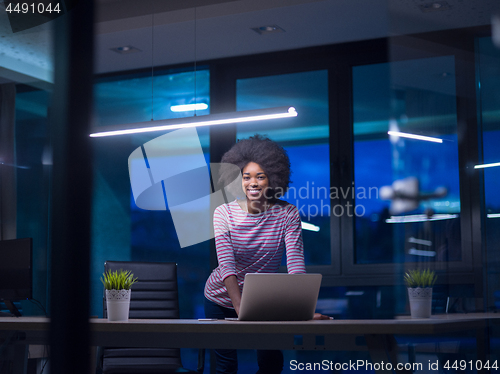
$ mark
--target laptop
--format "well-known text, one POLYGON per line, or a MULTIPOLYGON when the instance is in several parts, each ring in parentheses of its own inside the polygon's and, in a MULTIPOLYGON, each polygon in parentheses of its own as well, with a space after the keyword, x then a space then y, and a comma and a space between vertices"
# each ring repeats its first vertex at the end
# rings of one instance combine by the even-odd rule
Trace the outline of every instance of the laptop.
POLYGON ((245 277, 241 300, 238 320, 243 321, 300 321, 313 319, 322 278, 322 274, 297 274, 275 273, 248 273, 245 277))

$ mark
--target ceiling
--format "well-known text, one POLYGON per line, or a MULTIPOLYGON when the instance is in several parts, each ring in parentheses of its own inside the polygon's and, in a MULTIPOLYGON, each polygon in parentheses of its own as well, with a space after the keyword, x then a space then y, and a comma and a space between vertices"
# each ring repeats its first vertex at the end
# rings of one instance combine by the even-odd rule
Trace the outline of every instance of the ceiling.
MULTIPOLYGON (((177 0, 98 0, 96 16, 96 51, 95 70, 97 74, 205 60, 361 40, 373 39, 390 35, 405 34, 490 24, 492 15, 498 10, 498 0, 438 0, 433 2, 423 0, 177 0), (278 25, 284 32, 260 34, 251 29, 270 25, 278 25), (117 53, 111 49, 130 45, 136 49, 135 53, 117 53), (440 3, 441 9, 428 11, 433 3, 440 3)), ((34 85, 52 81, 52 63, 53 49, 50 23, 16 33, 10 30, 6 12, 2 11, 0 15, 0 83, 8 81, 21 82, 34 85)))

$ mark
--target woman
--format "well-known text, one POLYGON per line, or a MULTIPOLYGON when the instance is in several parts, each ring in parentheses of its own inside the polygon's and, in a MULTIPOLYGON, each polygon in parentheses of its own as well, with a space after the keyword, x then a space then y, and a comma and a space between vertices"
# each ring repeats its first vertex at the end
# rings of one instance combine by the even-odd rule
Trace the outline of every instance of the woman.
MULTIPOLYGON (((219 265, 208 278, 205 288, 205 313, 207 318, 234 318, 238 316, 244 279, 246 273, 277 273, 284 251, 286 255, 288 273, 305 273, 305 269, 300 216, 295 206, 279 199, 286 191, 290 182, 290 162, 286 151, 277 143, 259 135, 255 135, 236 144, 223 156, 222 163, 237 165, 242 172, 242 196, 231 203, 219 206, 214 212, 214 224, 216 248, 219 265)), ((281 351, 257 351, 259 369, 259 373, 281 373, 283 366, 283 356, 281 351)), ((236 350, 215 350, 217 363, 217 373, 237 373, 237 358, 236 350)), ((220 180, 226 187, 230 179, 223 171, 220 180)), ((325 319, 329 317, 316 314, 314 318, 325 319)))

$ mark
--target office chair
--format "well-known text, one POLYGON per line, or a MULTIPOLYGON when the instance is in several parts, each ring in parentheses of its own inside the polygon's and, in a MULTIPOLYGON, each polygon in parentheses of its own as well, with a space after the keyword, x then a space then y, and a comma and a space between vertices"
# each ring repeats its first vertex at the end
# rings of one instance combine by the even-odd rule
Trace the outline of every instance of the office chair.
MULTIPOLYGON (((129 318, 134 319, 179 319, 178 289, 177 278, 177 263, 128 262, 108 261, 105 264, 105 271, 130 270, 138 280, 132 287, 129 318)), ((96 373, 111 374, 183 373, 202 373, 204 368, 204 359, 205 351, 201 349, 198 356, 198 370, 191 370, 183 368, 180 355, 180 349, 152 348, 124 348, 98 347, 96 373)), ((104 295, 103 300, 104 317, 107 317, 106 299, 104 295)))

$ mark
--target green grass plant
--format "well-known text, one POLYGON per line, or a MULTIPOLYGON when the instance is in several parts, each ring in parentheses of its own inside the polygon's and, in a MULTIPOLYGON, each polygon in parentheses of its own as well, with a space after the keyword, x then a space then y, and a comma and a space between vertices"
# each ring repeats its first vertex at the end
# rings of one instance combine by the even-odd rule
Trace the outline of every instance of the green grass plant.
POLYGON ((417 270, 410 270, 405 274, 404 279, 405 284, 409 288, 418 288, 416 287, 424 288, 433 286, 437 279, 435 272, 429 269, 421 270, 415 269, 417 270))
POLYGON ((106 290, 113 290, 111 289, 119 290, 124 289, 129 290, 132 285, 137 282, 137 278, 134 278, 132 272, 121 269, 113 272, 114 271, 109 270, 103 274, 101 278, 101 282, 102 282, 106 290))

